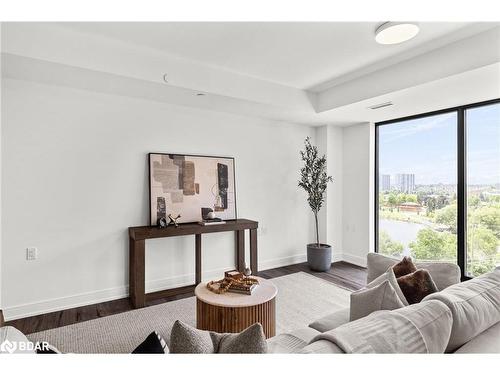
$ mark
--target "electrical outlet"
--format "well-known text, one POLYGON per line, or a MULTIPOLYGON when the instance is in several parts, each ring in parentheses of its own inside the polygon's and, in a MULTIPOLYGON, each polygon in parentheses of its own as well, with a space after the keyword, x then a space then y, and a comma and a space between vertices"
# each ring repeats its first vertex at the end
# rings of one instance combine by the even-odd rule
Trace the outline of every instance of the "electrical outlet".
POLYGON ((26 260, 36 260, 37 258, 37 248, 35 247, 28 247, 26 250, 26 260))

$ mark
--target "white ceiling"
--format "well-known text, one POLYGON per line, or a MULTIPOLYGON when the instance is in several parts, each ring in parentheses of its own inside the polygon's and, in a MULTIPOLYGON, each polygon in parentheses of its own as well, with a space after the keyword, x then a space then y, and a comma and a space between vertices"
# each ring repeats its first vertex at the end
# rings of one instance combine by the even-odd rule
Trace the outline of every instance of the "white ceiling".
POLYGON ((374 40, 374 30, 380 23, 350 22, 346 23, 1 23, 2 74, 4 78, 28 80, 116 95, 130 96, 172 104, 309 125, 331 124, 341 126, 373 121, 380 121, 500 97, 500 23, 420 23, 421 33, 414 39, 400 45, 378 45, 374 40), (393 106, 373 111, 367 107, 392 100, 393 106), (162 79, 166 72, 168 83, 162 79))
POLYGON ((397 45, 379 45, 374 40, 374 31, 381 23, 368 22, 308 23, 261 23, 142 23, 113 23, 66 23, 61 25, 80 31, 99 35, 160 50, 168 54, 295 88, 308 89, 385 60, 390 60, 399 55, 437 43, 443 38, 450 43, 450 37, 455 38, 467 36, 493 26, 489 24, 430 22, 420 23, 421 31, 413 40, 397 45))

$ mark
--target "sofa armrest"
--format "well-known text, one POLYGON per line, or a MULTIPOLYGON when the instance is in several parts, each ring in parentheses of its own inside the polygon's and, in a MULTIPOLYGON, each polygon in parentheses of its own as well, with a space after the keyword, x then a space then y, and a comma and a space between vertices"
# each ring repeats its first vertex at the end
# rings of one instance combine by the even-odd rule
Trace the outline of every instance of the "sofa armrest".
POLYGON ((33 345, 29 339, 20 331, 13 327, 9 326, 5 326, 0 328, 0 354, 35 354, 36 352, 33 345))
POLYGON ((331 314, 325 316, 309 324, 309 327, 313 329, 322 333, 336 328, 350 321, 350 308, 346 308, 337 311, 331 314))
POLYGON ((303 348, 307 346, 312 339, 321 333, 311 328, 306 327, 301 329, 296 330, 289 333, 284 333, 271 338, 267 340, 268 348, 268 353, 273 354, 287 354, 300 352, 303 348))

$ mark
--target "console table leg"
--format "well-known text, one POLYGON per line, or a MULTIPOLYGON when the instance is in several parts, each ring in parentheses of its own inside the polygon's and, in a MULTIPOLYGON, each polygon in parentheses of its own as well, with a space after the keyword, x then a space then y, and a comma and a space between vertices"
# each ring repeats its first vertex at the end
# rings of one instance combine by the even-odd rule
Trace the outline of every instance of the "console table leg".
POLYGON ((236 245, 235 243, 236 253, 236 267, 238 271, 243 272, 245 267, 245 241, 244 230, 239 230, 235 231, 235 239, 236 245))
POLYGON ((257 275, 258 271, 258 261, 257 240, 257 229, 250 229, 250 261, 251 267, 250 265, 253 274, 257 275))
POLYGON ((201 253, 201 234, 196 234, 195 237, 195 284, 197 285, 202 282, 201 281, 202 277, 202 273, 201 268, 202 268, 201 253))
POLYGON ((134 308, 140 308, 145 306, 145 240, 136 240, 130 239, 129 260, 130 263, 129 268, 130 272, 129 277, 129 293, 132 304, 134 308))

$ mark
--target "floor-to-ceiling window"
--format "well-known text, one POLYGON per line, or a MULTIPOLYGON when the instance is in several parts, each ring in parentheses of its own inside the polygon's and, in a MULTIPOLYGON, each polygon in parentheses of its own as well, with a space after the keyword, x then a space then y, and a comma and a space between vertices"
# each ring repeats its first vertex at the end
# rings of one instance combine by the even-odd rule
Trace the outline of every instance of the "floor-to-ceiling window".
POLYGON ((465 275, 470 276, 477 276, 492 269, 500 263, 500 103, 488 105, 465 110, 466 144, 466 180, 467 202, 467 243, 465 257, 466 261, 465 275))
POLYGON ((376 124, 376 206, 376 243, 378 252, 397 257, 409 255, 418 260, 451 261, 459 264, 465 277, 476 276, 491 270, 500 263, 500 101, 491 101, 428 114, 376 124))

